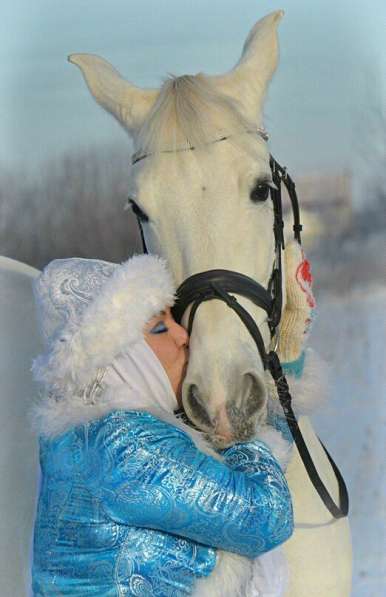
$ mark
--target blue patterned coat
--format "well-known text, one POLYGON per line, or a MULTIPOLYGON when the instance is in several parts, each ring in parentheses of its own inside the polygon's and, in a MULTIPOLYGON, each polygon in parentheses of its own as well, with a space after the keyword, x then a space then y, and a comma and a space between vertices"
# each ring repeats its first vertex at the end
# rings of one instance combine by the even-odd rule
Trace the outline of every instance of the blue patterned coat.
POLYGON ((253 558, 279 545, 291 536, 293 529, 292 505, 287 484, 279 465, 265 444, 257 440, 233 446, 223 451, 224 463, 198 450, 192 440, 184 431, 145 412, 116 410, 96 420, 72 428, 59 436, 49 439, 41 438, 41 457, 42 479, 34 536, 33 590, 35 596, 109 596, 176 597, 191 594, 195 579, 209 575, 216 564, 216 547, 253 558))

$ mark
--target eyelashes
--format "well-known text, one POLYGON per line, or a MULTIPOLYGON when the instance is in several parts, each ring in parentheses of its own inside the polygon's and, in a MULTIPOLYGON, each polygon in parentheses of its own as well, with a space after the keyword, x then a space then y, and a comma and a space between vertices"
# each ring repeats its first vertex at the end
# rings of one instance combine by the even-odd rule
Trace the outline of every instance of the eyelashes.
POLYGON ((150 331, 151 334, 159 334, 164 333, 168 331, 168 327, 166 325, 163 321, 161 321, 157 323, 150 331))
POLYGON ((258 181, 250 192, 250 197, 251 201, 255 203, 262 202, 266 201, 268 198, 270 190, 270 186, 268 181, 258 181))
POLYGON ((149 222, 149 218, 147 215, 138 205, 133 199, 129 198, 128 200, 128 204, 129 204, 133 212, 141 222, 149 222))

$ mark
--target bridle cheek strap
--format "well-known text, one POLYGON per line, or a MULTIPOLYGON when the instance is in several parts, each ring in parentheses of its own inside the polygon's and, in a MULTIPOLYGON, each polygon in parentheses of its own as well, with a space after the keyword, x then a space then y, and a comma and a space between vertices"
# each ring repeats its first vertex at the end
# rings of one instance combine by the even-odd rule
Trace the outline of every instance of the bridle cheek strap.
MULTIPOLYGON (((257 325, 249 313, 242 306, 232 294, 237 294, 249 299, 256 305, 265 310, 267 314, 267 321, 272 337, 277 333, 282 311, 282 275, 281 252, 284 248, 284 243, 281 189, 281 182, 285 185, 291 201, 294 222, 293 229, 295 239, 300 245, 302 227, 300 223, 299 208, 295 185, 285 169, 271 155, 270 162, 273 181, 277 187, 270 190, 274 211, 275 263, 267 290, 254 280, 240 273, 226 270, 212 270, 193 275, 183 282, 177 290, 177 299, 172 311, 175 319, 179 324, 187 308, 192 304, 188 324, 188 333, 191 334, 194 318, 198 308, 202 302, 214 299, 222 300, 237 314, 253 338, 265 369, 270 371, 275 384, 280 402, 293 438, 312 483, 325 505, 334 518, 347 517, 349 506, 348 492, 342 476, 338 468, 322 443, 320 442, 334 471, 339 487, 339 507, 334 501, 318 474, 302 435, 292 408, 292 399, 278 356, 274 351, 266 352, 264 341, 257 325)), ((147 252, 144 234, 140 219, 137 216, 144 252, 147 252)), ((145 158, 147 154, 133 158, 133 163, 145 158)), ((217 141, 227 140, 225 136, 217 141)))

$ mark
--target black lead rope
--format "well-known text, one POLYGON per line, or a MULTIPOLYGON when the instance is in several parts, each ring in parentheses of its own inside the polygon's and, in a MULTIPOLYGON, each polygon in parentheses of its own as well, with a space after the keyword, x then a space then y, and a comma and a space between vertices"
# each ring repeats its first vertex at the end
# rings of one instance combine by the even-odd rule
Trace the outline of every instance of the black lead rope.
POLYGON ((292 407, 292 398, 290 394, 288 384, 282 369, 278 355, 272 350, 268 355, 268 367, 276 386, 279 400, 284 412, 286 419, 288 425, 302 461, 306 469, 311 482, 324 503, 326 507, 335 519, 343 518, 347 516, 349 511, 349 498, 347 488, 343 478, 336 464, 321 441, 319 441, 334 471, 338 483, 339 493, 339 505, 336 504, 319 475, 303 437, 292 407))

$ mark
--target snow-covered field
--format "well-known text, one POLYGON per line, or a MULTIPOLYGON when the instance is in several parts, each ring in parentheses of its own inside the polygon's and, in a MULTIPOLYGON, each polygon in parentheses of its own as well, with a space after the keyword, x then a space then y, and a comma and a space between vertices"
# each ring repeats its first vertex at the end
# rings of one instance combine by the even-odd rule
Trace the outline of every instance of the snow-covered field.
POLYGON ((365 286, 340 297, 325 296, 318 302, 319 312, 312 335, 312 344, 331 364, 331 402, 323 412, 314 417, 316 429, 341 468, 349 488, 351 504, 350 511, 354 556, 354 573, 352 597, 383 597, 386 593, 386 365, 385 319, 386 286, 365 286))

